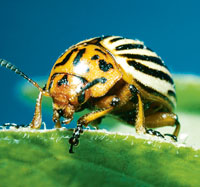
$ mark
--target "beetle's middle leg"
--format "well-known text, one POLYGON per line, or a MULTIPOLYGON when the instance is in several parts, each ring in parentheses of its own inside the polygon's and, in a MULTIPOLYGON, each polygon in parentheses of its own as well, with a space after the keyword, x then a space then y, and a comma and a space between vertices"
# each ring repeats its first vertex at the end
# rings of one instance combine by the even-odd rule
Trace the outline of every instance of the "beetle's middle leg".
POLYGON ((137 93, 137 98, 136 111, 137 111, 135 124, 135 128, 137 133, 142 134, 146 133, 145 125, 145 121, 144 112, 143 105, 141 97, 139 93, 137 93))
POLYGON ((83 133, 83 126, 85 126, 85 127, 90 123, 103 117, 107 114, 111 112, 117 105, 119 102, 119 98, 114 95, 112 96, 107 96, 103 98, 98 102, 95 104, 98 106, 95 106, 102 109, 86 114, 80 118, 79 119, 77 123, 77 127, 76 127, 72 136, 69 140, 70 145, 71 144, 69 152, 72 153, 73 153, 73 146, 74 146, 78 145, 79 141, 80 134, 83 133))
POLYGON ((147 116, 144 115, 143 103, 141 97, 138 92, 137 94, 137 103, 136 108, 137 114, 135 124, 136 132, 139 133, 147 133, 155 135, 161 137, 165 138, 164 137, 162 134, 157 131, 149 130, 146 128, 154 128, 168 126, 173 126, 175 125, 176 127, 174 132, 173 135, 169 134, 165 134, 165 136, 169 136, 173 138, 176 142, 177 141, 177 137, 179 133, 180 129, 180 123, 179 123, 177 115, 173 113, 165 112, 158 112, 151 114, 147 116))
POLYGON ((136 132, 139 133, 146 133, 151 134, 164 138, 164 137, 160 132, 148 129, 146 128, 155 128, 167 126, 173 126, 175 125, 176 127, 174 131, 173 135, 169 134, 165 134, 165 136, 169 136, 173 138, 176 142, 177 141, 177 137, 179 133, 180 129, 180 123, 179 123, 177 115, 173 113, 165 112, 158 112, 151 114, 147 116, 144 115, 143 104, 141 98, 141 97, 138 93, 137 95, 137 103, 136 108, 137 114, 135 124, 136 132))
POLYGON ((42 121, 41 105, 42 103, 42 92, 39 92, 38 99, 37 97, 36 103, 34 116, 31 123, 29 125, 31 128, 36 129, 40 129, 42 121))
MULTIPOLYGON (((136 113, 135 128, 137 133, 140 134, 144 134, 146 133, 151 134, 164 138, 164 137, 160 132, 152 130, 149 130, 145 127, 155 127, 151 125, 153 123, 155 118, 151 120, 150 116, 150 114, 148 118, 146 118, 143 105, 142 99, 139 91, 134 85, 130 85, 129 87, 131 94, 132 92, 133 97, 132 99, 136 105, 136 113)), ((153 117, 152 114, 151 116, 153 117)))
POLYGON ((134 104, 136 104, 136 113, 135 128, 137 133, 142 134, 146 133, 145 122, 144 111, 142 99, 140 94, 136 87, 133 85, 129 85, 129 91, 132 95, 132 99, 134 100, 134 104))

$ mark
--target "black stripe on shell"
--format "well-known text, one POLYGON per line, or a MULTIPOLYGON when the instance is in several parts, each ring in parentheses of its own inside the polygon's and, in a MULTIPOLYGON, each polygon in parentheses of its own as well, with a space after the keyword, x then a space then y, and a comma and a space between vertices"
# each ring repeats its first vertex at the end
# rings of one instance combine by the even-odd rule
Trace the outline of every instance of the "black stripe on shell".
POLYGON ((120 45, 115 48, 117 51, 121 50, 134 49, 142 49, 146 48, 144 45, 140 44, 122 44, 124 45, 120 45))
POLYGON ((154 89, 144 85, 139 81, 135 79, 134 80, 136 83, 137 84, 144 90, 149 93, 153 95, 157 96, 165 100, 169 103, 170 103, 170 105, 174 108, 175 107, 173 102, 171 100, 170 101, 168 97, 155 90, 154 89))
POLYGON ((129 60, 127 61, 129 65, 134 67, 137 70, 141 72, 159 79, 164 80, 172 84, 173 86, 174 84, 173 79, 167 74, 161 71, 153 69, 133 60, 129 60))
POLYGON ((95 51, 97 51, 103 54, 104 55, 105 55, 107 54, 100 49, 96 48, 95 51))
POLYGON ((99 59, 99 56, 97 55, 95 55, 91 57, 91 60, 95 60, 99 59))
POLYGON ((149 56, 145 55, 133 54, 119 54, 119 56, 120 56, 132 59, 137 59, 142 60, 149 61, 162 66, 166 67, 164 64, 164 63, 161 59, 160 57, 149 56))
POLYGON ((176 100, 176 93, 174 91, 170 90, 168 90, 168 95, 174 97, 176 100))
POLYGON ((116 41, 124 39, 123 37, 117 37, 115 38, 110 40, 109 42, 112 43, 116 42, 116 41))

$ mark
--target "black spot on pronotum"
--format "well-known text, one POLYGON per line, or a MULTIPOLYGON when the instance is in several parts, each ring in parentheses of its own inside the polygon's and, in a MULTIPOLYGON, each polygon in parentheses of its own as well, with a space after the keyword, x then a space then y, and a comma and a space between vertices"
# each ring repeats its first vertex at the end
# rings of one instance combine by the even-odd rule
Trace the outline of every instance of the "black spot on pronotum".
POLYGON ((63 79, 60 79, 57 83, 58 86, 60 86, 64 84, 64 85, 68 84, 67 75, 65 75, 61 78, 63 79))
POLYGON ((100 49, 96 48, 95 51, 97 51, 103 54, 104 55, 105 55, 107 54, 100 49))
POLYGON ((80 50, 79 51, 75 58, 74 57, 73 65, 77 66, 76 65, 80 62, 80 60, 85 52, 87 50, 84 48, 80 50))
MULTIPOLYGON (((79 49, 76 48, 72 50, 66 55, 66 57, 59 63, 55 64, 54 69, 59 66, 63 65, 68 62, 68 61, 73 53, 77 51, 79 49)), ((63 53, 63 55, 64 55, 64 54, 63 53)))
POLYGON ((99 60, 99 68, 103 71, 105 72, 109 71, 110 68, 113 68, 113 65, 110 63, 108 63, 104 60, 99 60))
POLYGON ((91 57, 91 60, 95 60, 99 59, 99 56, 97 55, 95 55, 91 57))
POLYGON ((87 83, 85 87, 81 89, 81 93, 82 92, 86 90, 99 83, 105 84, 104 83, 108 80, 104 77, 99 78, 95 79, 91 82, 87 83))

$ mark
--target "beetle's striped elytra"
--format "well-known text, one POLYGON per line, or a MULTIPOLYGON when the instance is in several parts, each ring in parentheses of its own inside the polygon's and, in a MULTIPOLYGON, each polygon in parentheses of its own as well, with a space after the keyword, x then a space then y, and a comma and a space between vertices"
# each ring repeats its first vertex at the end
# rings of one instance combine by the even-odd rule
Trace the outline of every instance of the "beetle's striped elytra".
POLYGON ((178 135, 180 128, 177 116, 173 111, 176 105, 176 97, 175 86, 171 74, 163 61, 156 53, 144 45, 144 43, 138 40, 127 39, 119 36, 103 36, 82 41, 66 50, 56 61, 51 71, 44 89, 13 65, 5 60, 0 60, 0 64, 20 75, 38 88, 40 92, 36 104, 35 113, 32 121, 30 124, 31 128, 40 128, 41 124, 41 106, 42 96, 48 96, 53 98, 53 120, 55 123, 55 127, 60 128, 62 123, 67 124, 73 119, 73 114, 78 111, 86 109, 90 109, 92 112, 83 116, 77 121, 77 125, 72 136, 69 141, 71 145, 70 152, 73 152, 72 147, 78 144, 80 135, 83 131, 83 126, 87 126, 89 123, 97 125, 105 115, 110 114, 115 116, 131 125, 134 125, 138 133, 149 133, 164 137, 156 131, 148 129, 153 128, 167 126, 176 126, 175 130, 172 136, 175 140, 178 135), (64 117, 65 121, 61 122, 59 117, 64 117))

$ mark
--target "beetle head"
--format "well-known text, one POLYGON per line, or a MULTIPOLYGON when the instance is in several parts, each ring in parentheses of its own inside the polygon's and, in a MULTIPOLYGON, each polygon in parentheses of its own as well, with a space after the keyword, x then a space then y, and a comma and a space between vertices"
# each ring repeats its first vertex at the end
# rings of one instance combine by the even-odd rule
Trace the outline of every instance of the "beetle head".
POLYGON ((74 112, 80 109, 82 104, 86 102, 89 99, 90 95, 90 91, 89 89, 81 91, 85 86, 87 83, 87 81, 81 77, 70 74, 56 74, 52 79, 50 84, 50 88, 49 91, 51 96, 53 100, 53 104, 54 110, 58 111, 59 115, 59 117, 63 116, 65 118, 68 124, 73 118, 73 116, 74 112))

